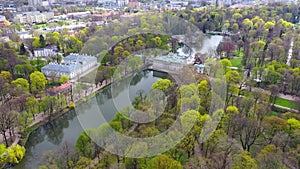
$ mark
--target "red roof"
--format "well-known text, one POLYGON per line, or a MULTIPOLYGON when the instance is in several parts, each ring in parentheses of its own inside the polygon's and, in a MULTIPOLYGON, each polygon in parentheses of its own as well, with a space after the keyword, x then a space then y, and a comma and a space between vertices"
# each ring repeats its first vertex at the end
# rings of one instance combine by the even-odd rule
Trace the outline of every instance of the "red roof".
POLYGON ((60 86, 50 89, 49 90, 50 92, 54 92, 55 93, 67 88, 71 86, 72 84, 72 82, 67 82, 65 83, 60 86))

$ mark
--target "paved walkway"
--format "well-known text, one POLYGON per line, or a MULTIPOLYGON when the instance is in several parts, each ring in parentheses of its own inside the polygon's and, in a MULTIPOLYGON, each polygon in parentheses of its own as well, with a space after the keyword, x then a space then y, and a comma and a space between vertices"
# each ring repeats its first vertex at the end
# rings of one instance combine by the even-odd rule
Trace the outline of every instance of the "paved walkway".
POLYGON ((294 38, 292 38, 291 41, 290 48, 288 52, 288 56, 286 64, 289 66, 290 66, 290 62, 292 57, 293 51, 294 42, 294 38))

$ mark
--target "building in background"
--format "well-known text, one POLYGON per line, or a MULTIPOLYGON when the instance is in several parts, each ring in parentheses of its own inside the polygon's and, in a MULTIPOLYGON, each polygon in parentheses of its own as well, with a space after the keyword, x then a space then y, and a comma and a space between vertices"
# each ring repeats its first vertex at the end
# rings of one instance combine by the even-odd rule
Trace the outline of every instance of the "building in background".
POLYGON ((60 54, 57 46, 55 45, 50 45, 48 46, 44 47, 46 48, 40 48, 34 49, 34 56, 37 57, 52 58, 59 54, 60 54))
POLYGON ((31 6, 41 6, 42 2, 42 0, 28 0, 28 5, 31 6))
POLYGON ((41 13, 40 11, 33 11, 29 12, 24 12, 21 14, 17 14, 14 21, 19 24, 23 24, 25 23, 29 24, 38 23, 44 23, 49 21, 49 20, 54 18, 54 12, 45 12, 41 13))

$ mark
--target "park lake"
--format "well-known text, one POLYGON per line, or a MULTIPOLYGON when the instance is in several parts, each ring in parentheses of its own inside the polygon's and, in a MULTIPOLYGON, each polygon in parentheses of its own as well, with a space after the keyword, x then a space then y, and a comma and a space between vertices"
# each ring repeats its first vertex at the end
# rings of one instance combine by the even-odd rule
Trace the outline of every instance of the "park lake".
MULTIPOLYGON (((111 121, 117 112, 126 107, 129 102, 119 104, 118 108, 116 110, 114 100, 128 100, 132 101, 137 95, 137 90, 144 90, 146 94, 150 91, 153 83, 162 78, 166 78, 168 74, 154 71, 147 70, 138 73, 131 78, 125 79, 128 84, 124 83, 124 87, 118 86, 119 91, 112 95, 111 90, 111 86, 108 86, 100 91, 96 96, 88 100, 87 102, 76 105, 76 108, 69 111, 60 117, 51 122, 39 127, 39 128, 31 133, 28 140, 25 145, 26 149, 26 154, 23 160, 18 165, 13 168, 18 169, 30 169, 37 168, 41 165, 45 164, 46 158, 44 157, 47 152, 52 151, 56 151, 63 142, 66 142, 75 145, 78 135, 81 134, 84 129, 89 128, 96 128, 103 123, 111 121), (104 118, 100 117, 99 113, 101 113, 104 118), (79 111, 84 110, 86 111, 79 111)), ((206 36, 203 41, 203 45, 200 51, 204 53, 208 53, 212 51, 215 51, 218 45, 223 38, 222 36, 206 36)))

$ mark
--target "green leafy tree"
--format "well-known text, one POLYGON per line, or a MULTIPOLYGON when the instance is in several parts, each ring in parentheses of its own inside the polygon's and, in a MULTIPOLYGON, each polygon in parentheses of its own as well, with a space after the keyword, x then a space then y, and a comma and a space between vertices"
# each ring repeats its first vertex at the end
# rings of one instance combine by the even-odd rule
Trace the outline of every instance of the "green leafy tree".
POLYGON ((0 73, 0 77, 4 79, 6 83, 10 83, 12 80, 12 76, 10 72, 8 71, 1 71, 0 73))
POLYGON ((35 114, 37 114, 39 110, 39 103, 37 99, 35 97, 31 96, 29 97, 27 97, 26 100, 25 107, 26 111, 32 115, 33 119, 35 119, 35 114))
POLYGON ((235 158, 234 163, 232 167, 232 169, 257 169, 257 165, 255 159, 253 159, 247 151, 243 151, 240 155, 239 153, 235 158))
POLYGON ((59 80, 60 85, 61 84, 65 83, 69 81, 69 77, 65 75, 62 75, 60 79, 59 80))
POLYGON ((223 67, 225 72, 227 72, 225 71, 231 69, 227 67, 231 67, 232 65, 232 64, 230 60, 225 58, 226 59, 223 59, 220 61, 223 67))
POLYGON ((46 88, 47 80, 43 73, 39 72, 40 71, 36 71, 30 74, 31 91, 32 93, 36 94, 41 91, 45 89, 46 88))
POLYGON ((152 86, 152 90, 158 89, 163 91, 166 92, 168 90, 172 83, 169 79, 160 79, 156 81, 152 86))
POLYGON ((4 145, 6 144, 0 144, 0 167, 3 168, 4 168, 5 165, 7 160, 7 155, 6 157, 5 153, 7 150, 6 146, 4 145))
POLYGON ((87 134, 88 133, 84 132, 83 133, 79 135, 75 145, 76 150, 80 153, 80 155, 85 157, 92 158, 93 158, 94 152, 92 144, 91 139, 87 134))
POLYGON ((6 153, 7 151, 7 163, 16 164, 17 164, 22 160, 24 156, 26 151, 25 147, 21 146, 17 144, 12 146, 8 148, 7 147, 6 153))
POLYGON ((182 169, 182 165, 177 161, 172 159, 165 155, 159 155, 150 160, 149 164, 147 168, 150 169, 182 169))
POLYGON ((29 84, 27 80, 23 78, 19 78, 17 79, 13 81, 12 80, 12 84, 14 84, 17 88, 21 89, 24 93, 29 93, 29 84))
POLYGON ((284 169, 286 168, 284 164, 282 163, 281 156, 283 155, 282 152, 274 145, 270 144, 266 146, 265 146, 258 155, 257 157, 258 165, 259 168, 270 169, 276 168, 280 169, 284 169))

